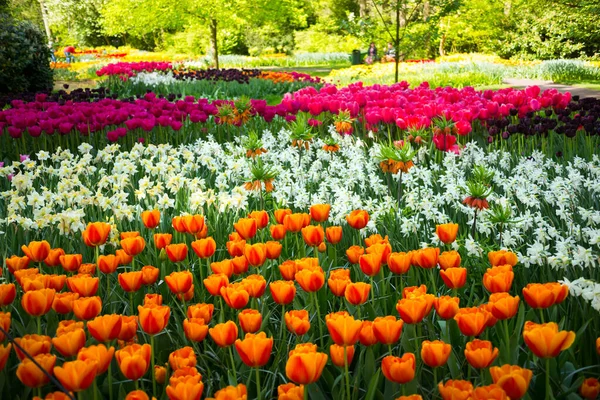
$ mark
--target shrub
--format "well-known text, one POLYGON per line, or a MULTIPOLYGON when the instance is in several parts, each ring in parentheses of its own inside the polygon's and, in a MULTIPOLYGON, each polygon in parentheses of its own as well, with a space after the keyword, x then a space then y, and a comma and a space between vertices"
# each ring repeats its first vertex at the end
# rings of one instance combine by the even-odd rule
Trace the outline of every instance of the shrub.
POLYGON ((0 92, 6 93, 42 91, 51 90, 53 85, 53 75, 49 63, 50 52, 43 34, 32 23, 25 21, 19 23, 6 14, 0 14, 0 92))

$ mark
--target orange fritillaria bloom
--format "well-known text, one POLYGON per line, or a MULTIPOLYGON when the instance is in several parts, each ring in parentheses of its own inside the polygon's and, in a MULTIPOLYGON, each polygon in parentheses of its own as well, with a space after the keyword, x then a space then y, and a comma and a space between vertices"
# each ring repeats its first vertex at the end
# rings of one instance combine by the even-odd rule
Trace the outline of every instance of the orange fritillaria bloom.
POLYGON ((122 319, 121 315, 115 314, 108 314, 99 316, 94 319, 87 322, 87 328, 90 335, 100 342, 108 342, 118 338, 120 331, 121 331, 122 319))
POLYGON ((353 210, 350 214, 346 216, 346 221, 352 228, 357 229, 361 229, 365 227, 369 221, 369 215, 367 211, 363 210, 353 210))
POLYGON ((249 300, 249 294, 244 285, 240 283, 231 283, 220 289, 220 293, 222 297, 225 301, 228 306, 235 309, 242 309, 248 304, 249 300))
POLYGON ((451 268, 456 268, 460 267, 461 261, 460 255, 457 251, 453 250, 451 251, 445 251, 440 254, 438 258, 438 263, 441 269, 444 270, 451 268))
POLYGON ((180 262, 186 259, 188 252, 188 247, 184 242, 179 244, 170 244, 165 247, 165 250, 170 261, 175 263, 180 262))
POLYGON ((315 267, 311 269, 306 268, 295 273, 295 279, 304 291, 309 292, 315 292, 322 288, 323 284, 324 286, 325 278, 324 273, 321 267, 315 267))
POLYGON ((22 245, 21 249, 25 255, 34 263, 41 263, 47 258, 50 253, 51 248, 50 243, 44 240, 42 241, 33 241, 27 245, 22 245))
POLYGON ((518 311, 519 307, 520 300, 519 296, 512 296, 507 293, 502 292, 500 293, 494 293, 490 295, 489 302, 490 305, 489 310, 496 319, 503 320, 509 319, 515 316, 518 311))
POLYGON ((392 316, 386 316, 384 317, 377 317, 372 323, 372 327, 373 333, 378 342, 387 345, 393 344, 397 342, 400 338, 402 331, 404 323, 401 319, 397 319, 392 316))
POLYGON ((85 346, 86 339, 86 335, 84 329, 78 329, 65 333, 52 339, 52 343, 54 347, 59 353, 65 357, 71 357, 77 354, 80 349, 85 346))
POLYGON ((499 352, 498 348, 494 348, 493 345, 490 341, 476 339, 467 343, 464 352, 466 359, 473 368, 479 369, 488 368, 498 356, 499 352))
POLYGON ((44 315, 51 309, 54 298, 56 291, 53 289, 40 289, 26 292, 21 299, 21 304, 23 308, 29 315, 37 317, 44 315))
POLYGON ((256 234, 258 227, 256 219, 252 218, 242 218, 237 221, 239 222, 234 223, 234 228, 241 238, 245 240, 249 240, 253 238, 256 234))
POLYGON ((149 211, 143 211, 141 215, 141 218, 143 223, 145 227, 149 229, 153 229, 157 227, 159 225, 160 221, 160 211, 156 209, 149 211))
POLYGON ((443 400, 458 399, 462 399, 466 400, 471 398, 473 391, 473 385, 469 381, 461 380, 449 380, 444 383, 443 381, 438 383, 438 389, 441 396, 443 400))
POLYGON ((472 307, 468 308, 461 308, 454 317, 462 334, 466 336, 480 336, 483 332, 491 318, 493 318, 492 314, 484 309, 476 307, 472 307))
POLYGON ((454 318, 459 309, 460 297, 443 296, 434 299, 434 307, 439 317, 445 320, 449 319, 454 318))
POLYGON ((355 346, 346 346, 346 359, 344 356, 344 346, 340 346, 336 344, 330 345, 330 354, 331 360, 333 364, 339 367, 344 367, 346 364, 349 365, 351 364, 354 356, 355 350, 355 346))
POLYGON ((346 346, 353 345, 357 342, 362 326, 362 321, 356 320, 346 312, 337 312, 328 314, 325 319, 331 338, 335 343, 341 346, 346 346))
POLYGON ((82 237, 85 244, 89 247, 96 247, 105 244, 108 238, 111 228, 110 224, 102 222, 95 222, 93 223, 88 223, 87 227, 82 233, 82 237))
POLYGON ((498 266, 508 264, 514 267, 518 263, 518 259, 516 255, 512 252, 504 250, 498 251, 492 251, 488 253, 488 260, 492 266, 498 266))
POLYGON ((295 285, 293 281, 279 280, 280 281, 275 281, 269 284, 269 288, 274 302, 281 305, 285 305, 290 303, 293 301, 296 294, 296 289, 295 285))
POLYGON ((37 388, 46 385, 50 380, 47 374, 53 375, 53 371, 56 361, 56 356, 46 353, 35 355, 34 357, 35 361, 48 373, 46 374, 40 370, 39 368, 31 359, 27 358, 23 359, 17 368, 16 373, 17 378, 25 385, 31 388, 37 388))
POLYGON ((104 344, 99 344, 97 345, 93 345, 80 349, 77 355, 77 359, 82 360, 92 360, 96 362, 98 366, 97 375, 100 375, 106 372, 113 358, 115 350, 114 347, 107 348, 104 344))
POLYGON ((441 242, 445 244, 449 244, 455 241, 458 231, 460 225, 452 223, 448 223, 446 224, 436 225, 436 234, 441 242))
POLYGON ((228 347, 232 345, 238 337, 238 329, 236 325, 233 321, 226 321, 228 322, 218 324, 213 327, 209 329, 209 333, 214 342, 220 347, 228 347))
POLYGON ((506 364, 500 367, 490 367, 489 371, 494 383, 504 390, 511 400, 515 399, 516 400, 521 399, 527 392, 533 374, 531 370, 512 365, 506 364))
POLYGON ((141 345, 136 343, 126 346, 115 352, 115 357, 121 371, 126 378, 136 381, 145 375, 150 365, 151 347, 149 344, 145 344, 141 345))
POLYGON ((369 296, 371 288, 371 285, 363 282, 356 282, 358 283, 349 282, 346 286, 344 294, 345 297, 348 302, 356 306, 362 304, 366 302, 369 296))
POLYGON ((244 333, 254 333, 260 330, 262 322, 262 317, 261 313, 257 310, 253 309, 246 309, 238 314, 238 318, 239 322, 241 328, 244 333))
POLYGON ((426 340, 422 342, 421 354, 421 358, 425 364, 432 368, 436 368, 446 364, 452 350, 451 345, 439 340, 432 341, 426 340))
POLYGON ((259 367, 263 366, 268 362, 271 355, 273 344, 273 338, 267 338, 265 331, 257 334, 246 333, 244 340, 237 339, 235 342, 236 349, 240 357, 245 364, 250 367, 259 367))
POLYGON ((292 310, 285 313, 284 318, 287 329, 292 333, 296 335, 301 336, 305 334, 309 331, 310 327, 309 315, 307 310, 292 310))
POLYGON ((506 292, 510 291, 514 277, 514 273, 511 266, 507 263, 506 265, 493 267, 487 270, 483 277, 483 283, 486 289, 492 293, 506 292))
POLYGON ((457 289, 461 288, 465 285, 467 276, 467 268, 449 268, 445 270, 441 269, 440 271, 440 275, 442 279, 446 286, 450 289, 457 289))
POLYGON ((203 318, 186 318, 183 322, 183 328, 186 338, 190 340, 195 342, 199 342, 203 341, 208 333, 208 326, 203 318))
POLYGON ((156 248, 160 250, 171 244, 172 238, 172 234, 160 233, 158 233, 153 235, 153 240, 156 248))
POLYGON ((120 285, 125 292, 137 292, 141 288, 143 275, 142 271, 129 271, 131 272, 118 273, 118 281, 120 285))
POLYGON ((170 315, 170 307, 165 305, 161 306, 155 305, 151 305, 147 306, 138 306, 138 317, 140 325, 143 331, 150 335, 154 335, 162 331, 167 326, 170 315))
POLYGON ((316 345, 298 344, 295 349, 291 351, 288 359, 286 363, 286 376, 295 383, 305 385, 313 383, 319 379, 326 364, 328 356, 324 353, 317 352, 316 345))
POLYGON ((266 244, 262 243, 251 244, 246 244, 244 248, 244 254, 250 266, 257 267, 262 265, 266 262, 267 254, 266 244))
POLYGON ((526 344, 535 355, 541 358, 553 358, 558 356, 560 352, 569 348, 573 343, 575 339, 575 332, 571 331, 559 331, 558 324, 551 322, 540 324, 535 323, 531 321, 527 321, 524 326, 523 333, 523 337, 526 344))
POLYGON ((523 295, 526 302, 530 307, 540 309, 548 308, 563 301, 567 297, 569 290, 567 285, 563 285, 557 282, 551 282, 549 283, 531 283, 526 285, 523 289, 523 295))
POLYGON ((221 296, 221 289, 226 287, 229 283, 228 275, 221 273, 218 274, 210 274, 207 278, 203 280, 204 285, 211 295, 216 296, 221 296))
POLYGON ((403 384, 407 383, 413 380, 415 375, 416 361, 414 353, 405 353, 402 357, 388 356, 383 358, 381 367, 384 375, 391 382, 403 384))
POLYGON ((179 272, 173 272, 169 275, 165 276, 165 281, 167 285, 173 294, 182 294, 188 292, 192 286, 193 282, 193 276, 191 272, 187 271, 183 271, 179 272))

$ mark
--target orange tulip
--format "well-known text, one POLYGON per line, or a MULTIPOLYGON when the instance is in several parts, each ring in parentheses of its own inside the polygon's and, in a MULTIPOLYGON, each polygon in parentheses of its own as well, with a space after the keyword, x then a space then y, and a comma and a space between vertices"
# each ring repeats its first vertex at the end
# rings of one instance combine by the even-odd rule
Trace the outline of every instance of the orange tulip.
POLYGON ((459 306, 460 298, 456 297, 444 296, 434 299, 434 307, 439 317, 445 320, 453 318, 459 310, 459 306))
POLYGON ((246 309, 238 314, 239 323, 241 328, 244 333, 254 333, 260 330, 262 322, 262 317, 261 313, 257 310, 251 309, 246 309))
POLYGON ((197 304, 188 306, 187 313, 187 317, 191 319, 192 318, 200 318, 204 320, 207 325, 212 319, 213 314, 214 310, 214 304, 199 303, 197 304))
POLYGON ((326 242, 321 242, 321 245, 320 243, 318 247, 317 245, 317 249, 320 253, 324 253, 327 249, 327 247, 325 243, 326 242))
POLYGON ((200 232, 204 229, 205 225, 205 220, 203 216, 197 214, 195 215, 186 215, 181 217, 181 222, 184 227, 186 232, 192 234, 196 234, 200 232))
POLYGON ((558 325, 552 322, 541 324, 537 324, 531 321, 527 321, 524 326, 523 337, 526 344, 535 355, 541 358, 553 358, 558 356, 560 352, 567 349, 573 344, 576 334, 572 331, 559 331, 558 325))
POLYGON ((408 272, 410 268, 411 264, 412 257, 410 254, 403 252, 395 252, 389 254, 387 259, 387 263, 388 267, 392 273, 397 274, 404 274, 408 272))
POLYGON ((600 354, 600 338, 599 336, 596 340, 596 350, 599 356, 600 354))
POLYGON ((364 242, 366 247, 370 247, 376 244, 389 244, 389 238, 386 234, 385 238, 383 237, 379 234, 374 234, 370 236, 366 238, 365 238, 364 242))
POLYGON ((125 400, 150 400, 149 396, 142 390, 134 390, 130 392, 125 396, 125 400))
POLYGON ((444 383, 442 382, 438 382, 438 389, 441 396, 443 400, 470 400, 473 392, 473 386, 470 382, 462 380, 449 380, 444 383))
POLYGON ((172 226, 176 232, 182 233, 186 233, 186 228, 184 224, 183 223, 183 217, 181 216, 177 216, 172 218, 171 222, 172 226))
POLYGON ((438 263, 441 269, 444 270, 451 268, 456 268, 460 267, 461 261, 460 255, 457 251, 451 250, 453 251, 445 251, 440 254, 438 258, 438 263))
POLYGON ((510 291, 514 277, 514 273, 511 266, 507 264, 502 266, 497 266, 487 270, 483 277, 483 283, 486 289, 492 293, 505 292, 510 291))
POLYGON ((145 375, 150 365, 151 347, 149 344, 131 344, 115 352, 115 357, 121 371, 126 378, 136 381, 145 375))
POLYGON ((211 295, 216 296, 221 296, 221 289, 226 287, 229 283, 229 280, 226 274, 221 273, 218 274, 214 274, 210 275, 203 281, 204 285, 211 295))
POLYGON ((363 255, 359 257, 359 264, 362 271, 367 275, 372 277, 378 274, 381 268, 382 258, 382 254, 372 253, 370 254, 363 255))
POLYGON ((25 358, 18 366, 16 373, 19 380, 25 385, 31 388, 37 388, 46 385, 50 380, 48 376, 53 374, 53 370, 56 362, 56 356, 46 353, 34 356, 35 361, 47 372, 47 374, 40 370, 38 366, 29 358, 25 358))
POLYGON ((230 260, 232 264, 233 268, 233 274, 239 275, 247 272, 248 270, 249 265, 248 261, 244 255, 236 257, 235 257, 230 260))
POLYGON ((120 235, 120 239, 123 240, 129 238, 133 238, 141 236, 139 235, 141 234, 137 231, 130 231, 128 232, 121 232, 120 235))
POLYGON ((518 259, 516 255, 512 252, 504 250, 498 251, 492 251, 488 253, 488 260, 492 266, 499 266, 508 264, 514 267, 518 263, 518 259))
POLYGON ((266 255, 267 259, 271 259, 272 260, 277 259, 280 257, 282 250, 282 244, 278 242, 274 241, 269 241, 265 243, 266 251, 266 255))
POLYGON ((9 258, 5 259, 5 262, 8 269, 10 273, 14 274, 17 271, 25 270, 28 268, 30 260, 27 256, 19 257, 15 255, 14 255, 9 258))
POLYGON ((91 296, 95 295, 98 289, 99 281, 99 277, 92 277, 88 275, 78 275, 67 278, 66 280, 69 290, 78 294, 84 297, 91 296))
POLYGON ((256 234, 258 226, 256 219, 252 218, 240 218, 237 223, 234 223, 234 228, 239 235, 245 240, 249 240, 253 238, 256 234))
POLYGON ((332 270, 329 275, 328 282, 328 286, 331 292, 336 296, 344 296, 346 288, 351 282, 350 277, 350 269, 340 269, 332 270))
POLYGON ((490 297, 489 301, 490 307, 490 311, 494 317, 500 320, 505 320, 514 317, 518 311, 520 299, 519 296, 512 296, 507 293, 502 292, 500 293, 493 293, 490 297))
POLYGON ((482 308, 474 307, 469 308, 461 308, 454 317, 462 334, 466 336, 480 336, 483 332, 492 316, 491 313, 482 308))
POLYGON ((183 327, 185 335, 190 340, 197 342, 203 341, 208 333, 208 326, 203 318, 186 318, 183 323, 183 327))
POLYGON ((440 275, 446 286, 450 289, 457 289, 461 288, 465 285, 466 281, 467 273, 467 268, 449 268, 445 270, 440 270, 440 275))
POLYGON ((224 260, 216 262, 212 262, 210 265, 213 274, 223 274, 227 276, 228 278, 232 276, 234 272, 234 266, 231 260, 229 259, 224 259, 224 260))
POLYGON ((523 296, 528 305, 533 308, 548 308, 553 305, 561 303, 567 296, 569 292, 568 285, 562 285, 556 282, 542 284, 538 283, 529 283, 523 290, 523 296))
POLYGON ((118 338, 122 324, 122 319, 121 315, 113 314, 108 314, 106 315, 99 316, 94 319, 87 322, 87 328, 91 336, 100 342, 108 342, 118 338))
MULTIPOLYGON (((421 322, 428 313, 431 308, 429 306, 429 300, 425 295, 402 299, 397 302, 396 308, 401 318, 405 323, 414 324, 421 322)), ((433 306, 433 298, 431 302, 433 306)))
MULTIPOLYGON (((27 352, 30 356, 34 357, 41 354, 49 353, 52 346, 51 338, 49 336, 33 334, 29 334, 19 338, 15 338, 15 342, 27 352)), ((15 346, 16 354, 20 361, 22 361, 28 357, 23 353, 19 347, 15 346)))
POLYGON ((66 333, 52 339, 52 343, 55 348, 59 351, 59 353, 65 357, 71 357, 77 354, 80 349, 85 345, 86 339, 86 335, 84 329, 78 329, 73 331, 66 333))
POLYGON ((256 220, 258 229, 262 229, 266 227, 268 225, 269 221, 269 216, 267 212, 263 210, 259 210, 261 211, 253 211, 249 213, 248 218, 252 218, 256 220))
POLYGON ((118 257, 114 255, 100 255, 97 261, 98 267, 103 273, 108 274, 114 273, 118 267, 120 263, 118 257))
MULTIPOLYGON (((11 323, 11 313, 9 312, 4 312, 0 311, 0 326, 5 330, 3 331, 8 331, 10 327, 11 323)), ((4 340, 5 336, 3 332, 0 332, 0 341, 4 340)))
POLYGON ((343 235, 343 231, 341 226, 330 226, 325 229, 325 234, 327 241, 333 245, 335 245, 341 241, 343 235))
POLYGON ((399 340, 401 335, 404 322, 402 320, 398 320, 392 316, 387 316, 385 317, 378 317, 373 321, 372 326, 372 331, 378 342, 383 344, 390 345, 395 343, 399 340))
POLYGON ((364 210, 353 210, 346 218, 347 223, 353 228, 356 229, 361 229, 365 227, 369 221, 369 214, 364 210))
POLYGON ((191 243, 192 248, 198 257, 203 259, 211 257, 215 253, 216 249, 216 243, 212 237, 208 237, 208 238, 197 240, 191 243))
POLYGON ((208 398, 205 400, 222 400, 247 399, 247 387, 243 384, 239 384, 236 386, 228 386, 225 388, 219 390, 214 394, 214 398, 208 398))
POLYGON ((189 346, 185 346, 170 353, 169 358, 169 364, 173 370, 177 370, 187 368, 194 368, 197 362, 197 359, 193 348, 189 346))
POLYGON ((88 223, 86 229, 82 232, 82 236, 85 244, 90 247, 94 247, 102 245, 106 242, 111 229, 110 224, 101 222, 95 222, 93 223, 88 223))
POLYGON ((160 211, 156 209, 149 211, 143 211, 141 215, 142 221, 146 228, 150 229, 154 229, 155 228, 159 225, 160 221, 160 211))
POLYGON ((330 313, 326 317, 326 324, 332 340, 338 345, 345 346, 353 345, 357 342, 362 326, 362 321, 356 320, 346 312, 330 313))
POLYGON ((21 304, 23 308, 29 315, 38 317, 47 313, 51 309, 55 293, 56 293, 54 289, 42 289, 25 292, 21 300, 21 304))
POLYGON ((531 370, 506 364, 501 367, 491 367, 489 371, 492 377, 494 383, 504 390, 511 400, 513 399, 517 400, 523 397, 526 393, 528 389, 530 381, 533 375, 531 370))
POLYGON ((83 263, 78 270, 78 274, 81 275, 94 275, 96 271, 96 264, 90 263, 83 263))
POLYGON ((296 233, 301 231, 301 229, 309 225, 311 218, 309 214, 305 213, 295 213, 293 214, 289 214, 284 217, 283 224, 286 230, 287 231, 296 233))
POLYGON ((173 272, 165 277, 165 281, 167 285, 173 294, 183 294, 189 291, 192 286, 193 282, 193 277, 191 272, 187 271, 182 271, 180 272, 173 272))
POLYGON ((127 342, 133 339, 137 335, 138 323, 138 316, 129 316, 121 315, 121 329, 117 338, 122 341, 127 342))
POLYGON ((60 314, 67 314, 73 311, 73 307, 74 301, 79 298, 79 294, 70 292, 63 293, 59 293, 55 294, 52 304, 52 309, 56 312, 60 314))
POLYGON ((298 271, 297 265, 295 261, 293 260, 288 260, 283 262, 283 263, 279 265, 279 270, 284 280, 291 281, 295 279, 295 275, 298 271))
POLYGON ((404 298, 408 298, 419 297, 427 294, 427 286, 423 284, 419 286, 417 286, 405 287, 403 291, 402 296, 404 298))
POLYGON ((241 256, 244 255, 244 250, 246 245, 246 241, 244 240, 238 240, 234 241, 228 241, 226 244, 227 249, 229 254, 233 257, 241 256))
POLYGON ((310 215, 312 219, 319 223, 324 222, 329 218, 329 215, 331 207, 329 204, 316 204, 310 207, 310 215))
MULTIPOLYGON (((169 384, 166 388, 166 392, 169 400, 200 400, 204 387, 204 383, 192 376, 187 376, 173 384, 169 384)), ((200 377, 199 373, 197 377, 200 377)))
POLYGON ((282 224, 278 224, 274 225, 271 225, 270 228, 271 237, 275 240, 279 241, 284 239, 287 232, 284 225, 282 224))
POLYGON ((492 342, 476 339, 467 343, 464 353, 467 360, 472 367, 479 369, 488 368, 498 356, 499 352, 498 348, 494 348, 492 342))
POLYGON ((88 320, 93 319, 100 313, 102 306, 102 302, 99 296, 94 296, 92 297, 80 297, 73 302, 73 312, 78 319, 83 320, 88 320))
POLYGON ((153 237, 154 243, 156 248, 160 250, 171 244, 172 238, 172 234, 154 234, 153 237))
POLYGON ((115 253, 117 257, 119 260, 119 264, 122 265, 128 265, 132 263, 133 259, 133 257, 129 255, 122 249, 118 249, 115 253))
POLYGON ((142 271, 129 271, 131 272, 126 272, 118 274, 118 280, 120 285, 125 292, 137 292, 141 288, 143 275, 142 271))
POLYGON ((8 360, 12 348, 12 344, 10 343, 7 345, 0 344, 0 372, 4 369, 8 360))
POLYGON ((472 400, 510 400, 505 391, 497 385, 491 383, 491 385, 479 387, 474 389, 472 395, 472 400))
POLYGON ((446 224, 436 225, 436 233, 440 241, 446 244, 449 244, 455 241, 458 231, 459 225, 452 223, 448 223, 446 224))
POLYGON ((383 357, 381 369, 384 375, 389 381, 402 384, 408 383, 414 379, 416 364, 415 354, 411 353, 406 353, 401 357, 389 356, 383 357))
POLYGON ((167 371, 166 372, 166 367, 156 365, 154 368, 154 374, 156 383, 160 384, 161 385, 165 383, 166 379, 166 375, 167 371))
POLYGON ((341 346, 334 344, 330 346, 330 356, 333 364, 339 367, 343 367, 347 364, 349 366, 352 362, 355 351, 355 346, 346 346, 346 357, 344 357, 344 346, 341 346))
POLYGON ((302 385, 297 386, 293 383, 283 384, 278 386, 278 400, 300 400, 304 399, 304 386, 302 385))
POLYGON ((141 328, 148 334, 154 335, 162 331, 167 326, 170 315, 170 306, 164 306, 150 305, 148 306, 138 306, 138 316, 141 328))
POLYGON ((413 255, 413 261, 420 267, 426 269, 431 269, 437 267, 440 250, 439 248, 433 248, 425 248, 417 250, 413 255))
POLYGON ((25 255, 34 263, 41 263, 47 258, 50 253, 51 247, 47 241, 43 240, 44 241, 32 241, 26 246, 22 244, 21 249, 25 255))
POLYGON ((252 245, 246 244, 244 248, 244 255, 248 261, 251 266, 256 267, 263 265, 266 260, 267 256, 267 251, 265 243, 257 243, 252 245))
POLYGON ((292 210, 290 209, 279 209, 274 211, 274 215, 277 223, 282 225, 286 215, 290 215, 292 214, 292 210))
POLYGON ((244 285, 240 283, 235 283, 233 284, 229 284, 225 286, 220 289, 220 293, 223 298, 228 306, 235 309, 241 309, 245 307, 248 303, 249 299, 249 294, 244 285))
POLYGON ((284 318, 287 329, 291 332, 296 335, 301 336, 305 334, 309 331, 310 327, 309 315, 307 310, 292 310, 285 313, 284 318))
POLYGON ((365 303, 367 300, 371 289, 371 285, 366 283, 362 282, 355 283, 349 282, 346 286, 344 294, 347 301, 356 306, 365 303))
POLYGON ((273 299, 277 304, 284 305, 291 303, 293 301, 296 294, 296 287, 292 281, 278 280, 280 281, 275 281, 269 284, 269 288, 273 299))
POLYGON ((423 362, 427 365, 432 368, 436 368, 446 364, 452 350, 451 345, 438 340, 432 341, 426 340, 422 342, 421 355, 423 362))
POLYGON ((375 335, 373 327, 373 321, 363 321, 363 325, 360 332, 359 336, 359 340, 362 345, 367 346, 371 346, 378 343, 378 339, 375 335))
POLYGON ((597 398, 600 393, 600 382, 595 378, 586 378, 582 383, 579 389, 579 394, 585 399, 589 400, 593 400, 597 399, 597 398))
POLYGON ((238 336, 238 329, 236 325, 233 321, 228 321, 225 323, 220 323, 209 329, 209 333, 214 342, 220 347, 226 347, 230 346, 234 343, 238 336))
POLYGON ((265 332, 261 332, 256 335, 252 333, 246 333, 244 340, 237 339, 235 342, 235 347, 243 362, 250 367, 259 367, 263 366, 268 362, 271 355, 273 344, 273 338, 267 338, 266 333, 265 332))
POLYGON ((170 244, 165 247, 165 250, 170 261, 175 263, 180 262, 186 259, 188 251, 188 247, 184 242, 179 244, 170 244))
POLYGON ((68 272, 72 272, 77 271, 80 267, 82 263, 82 254, 66 254, 59 257, 60 263, 64 270, 68 272))
POLYGON ((357 245, 353 245, 346 250, 346 255, 348 259, 348 260, 351 264, 355 264, 359 263, 360 258, 364 253, 364 248, 361 247, 357 245))
POLYGON ((155 267, 150 265, 145 265, 147 266, 142 267, 141 271, 142 273, 142 284, 147 285, 151 285, 155 283, 158 279, 159 273, 160 275, 160 271, 159 269, 155 267))
POLYGON ((14 300, 16 296, 16 289, 14 284, 10 283, 6 283, 4 284, 0 284, 0 307, 4 307, 11 304, 14 300))
POLYGON ((313 269, 305 269, 298 271, 295 275, 296 282, 301 286, 304 291, 309 292, 315 292, 319 290, 324 284, 325 280, 324 273, 321 267, 316 267, 313 269))
POLYGON ((250 297, 257 298, 261 297, 264 293, 266 289, 266 280, 262 275, 258 274, 254 274, 246 277, 241 282, 244 288, 248 293, 250 297))
POLYGON ((382 243, 376 243, 366 248, 366 253, 369 254, 377 254, 382 257, 380 262, 382 265, 387 263, 388 258, 391 253, 391 246, 390 244, 385 242, 380 242, 382 243))
POLYGON ((68 320, 63 320, 61 321, 60 321, 56 330, 56 332, 55 336, 57 337, 69 332, 71 332, 80 329, 84 329, 84 322, 82 321, 68 320))
POLYGON ((327 355, 316 351, 316 345, 315 347, 300 344, 302 345, 297 345, 295 349, 291 351, 286 366, 286 376, 295 383, 307 385, 316 382, 320 377, 327 361, 327 355))
POLYGON ((51 249, 48 255, 44 261, 45 264, 50 267, 55 267, 61 264, 60 263, 59 257, 63 255, 65 255, 65 251, 61 248, 57 248, 55 249, 51 249))

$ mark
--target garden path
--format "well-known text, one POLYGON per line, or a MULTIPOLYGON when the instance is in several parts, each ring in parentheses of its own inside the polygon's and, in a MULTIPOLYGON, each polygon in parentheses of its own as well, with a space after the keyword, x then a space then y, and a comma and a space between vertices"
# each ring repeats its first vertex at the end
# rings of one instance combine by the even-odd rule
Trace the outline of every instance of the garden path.
POLYGON ((588 97, 600 97, 600 91, 582 87, 559 84, 549 81, 528 79, 506 78, 503 83, 516 88, 524 88, 528 86, 537 85, 543 90, 555 88, 560 92, 569 92, 573 95, 577 95, 581 98, 588 97))

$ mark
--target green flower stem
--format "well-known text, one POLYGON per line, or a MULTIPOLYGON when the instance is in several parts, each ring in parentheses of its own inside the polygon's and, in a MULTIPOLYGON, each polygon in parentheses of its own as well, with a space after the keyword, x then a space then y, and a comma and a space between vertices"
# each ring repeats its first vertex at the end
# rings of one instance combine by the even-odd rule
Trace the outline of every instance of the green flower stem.
POLYGON ((323 337, 322 323, 320 315, 320 310, 317 298, 316 292, 312 292, 313 294, 313 299, 317 314, 318 321, 319 331, 320 336, 321 344, 323 343, 323 337))
POLYGON ((347 347, 345 344, 343 348, 344 350, 344 368, 346 384, 347 399, 350 400, 351 396, 350 385, 349 373, 348 364, 347 347))
POLYGON ((228 349, 232 366, 233 373, 234 375, 234 377, 237 381, 237 373, 234 358, 233 353, 232 346, 229 346, 228 349))
POLYGON ((41 335, 41 316, 39 316, 36 318, 37 322, 37 334, 40 335, 41 335))
POLYGON ((156 388, 155 369, 155 359, 154 355, 155 349, 154 339, 154 335, 150 335, 151 347, 151 367, 153 392, 153 396, 157 394, 156 388))
POLYGON ((257 396, 258 400, 262 400, 262 396, 260 382, 259 368, 257 367, 255 368, 256 376, 257 394, 257 396))
POLYGON ((93 399, 96 400, 98 399, 98 394, 97 378, 95 378, 93 382, 93 399))
POLYGON ((113 400, 113 394, 112 375, 112 359, 108 366, 108 378, 109 396, 109 400, 113 400))
POLYGON ((545 393, 545 400, 550 400, 552 397, 551 393, 550 376, 550 358, 546 358, 545 361, 546 374, 545 381, 546 392, 545 393))

